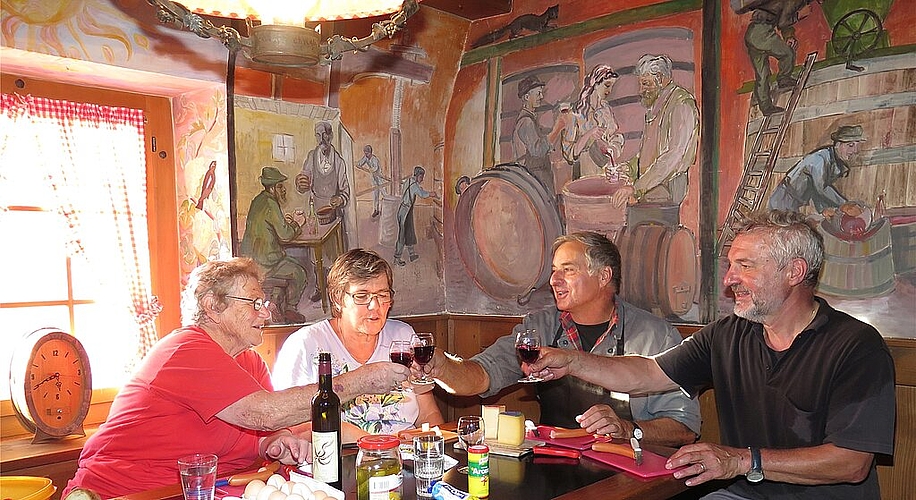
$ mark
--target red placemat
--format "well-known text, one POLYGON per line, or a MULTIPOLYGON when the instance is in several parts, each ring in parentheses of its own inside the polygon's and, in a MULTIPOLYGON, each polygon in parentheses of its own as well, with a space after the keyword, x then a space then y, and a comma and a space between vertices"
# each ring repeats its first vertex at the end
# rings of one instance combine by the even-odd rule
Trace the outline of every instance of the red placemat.
POLYGON ((599 452, 591 450, 583 451, 583 456, 625 471, 643 478, 650 478, 663 476, 672 474, 676 469, 669 470, 665 468, 666 458, 660 455, 644 450, 642 451, 643 455, 643 461, 642 465, 636 466, 634 459, 611 453, 599 452))
POLYGON ((586 450, 591 448, 591 444, 597 440, 594 436, 586 436, 571 438, 554 439, 550 438, 550 431, 557 428, 552 426, 538 425, 539 436, 535 436, 534 433, 529 431, 528 436, 529 438, 543 441, 548 444, 580 450, 586 450))

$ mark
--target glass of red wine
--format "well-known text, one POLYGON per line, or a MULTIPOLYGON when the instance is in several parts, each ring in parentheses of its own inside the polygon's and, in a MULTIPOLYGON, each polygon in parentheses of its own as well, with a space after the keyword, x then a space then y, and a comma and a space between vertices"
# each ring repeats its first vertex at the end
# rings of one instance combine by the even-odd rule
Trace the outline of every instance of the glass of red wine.
MULTIPOLYGON (((412 342, 411 340, 393 340, 389 346, 389 357, 392 362, 397 363, 409 368, 413 361, 414 357, 412 342)), ((409 391, 399 385, 392 390, 398 392, 404 392, 409 391)))
POLYGON ((411 381, 413 384, 431 384, 435 381, 427 375, 425 371, 425 365, 429 363, 432 359, 435 351, 435 339, 433 333, 416 333, 413 337, 412 341, 413 351, 413 358, 416 363, 421 366, 422 376, 411 381))
MULTIPOLYGON (((534 362, 538 359, 540 352, 540 337, 535 329, 523 329, 517 333, 515 346, 517 354, 520 360, 520 364, 529 364, 534 362)), ((540 382, 544 380, 532 375, 528 375, 517 382, 526 383, 540 382)))

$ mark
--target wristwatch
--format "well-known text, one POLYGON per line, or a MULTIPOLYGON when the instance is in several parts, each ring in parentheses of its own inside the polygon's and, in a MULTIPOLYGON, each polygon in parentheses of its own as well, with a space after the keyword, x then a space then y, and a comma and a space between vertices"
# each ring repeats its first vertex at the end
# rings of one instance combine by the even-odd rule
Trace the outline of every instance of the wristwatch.
POLYGON ((643 431, 642 430, 636 422, 634 420, 633 425, 634 425, 633 434, 632 438, 633 437, 638 440, 642 440, 644 435, 643 431))
POLYGON ((747 472, 746 477, 749 482, 756 483, 761 482, 764 478, 763 468, 762 467, 761 456, 759 448, 749 447, 749 449, 751 456, 751 463, 750 470, 747 472))

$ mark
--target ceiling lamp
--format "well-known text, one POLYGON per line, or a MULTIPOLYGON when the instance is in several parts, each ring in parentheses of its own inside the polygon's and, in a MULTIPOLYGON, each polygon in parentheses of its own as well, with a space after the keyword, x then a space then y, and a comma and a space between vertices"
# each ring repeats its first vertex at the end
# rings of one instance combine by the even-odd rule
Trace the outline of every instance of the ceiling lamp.
POLYGON ((404 27, 407 19, 419 10, 418 0, 190 0, 183 4, 167 0, 146 0, 150 4, 158 9, 157 16, 160 22, 172 24, 192 32, 203 38, 217 37, 231 51, 241 50, 252 61, 274 66, 295 67, 316 65, 320 59, 337 60, 347 51, 364 51, 373 43, 391 36, 404 27), (346 38, 336 35, 321 43, 320 25, 310 29, 306 24, 393 14, 390 19, 373 24, 371 34, 362 38, 346 38), (217 26, 201 15, 234 19, 244 19, 248 25, 249 38, 242 37, 237 30, 229 26, 217 26))

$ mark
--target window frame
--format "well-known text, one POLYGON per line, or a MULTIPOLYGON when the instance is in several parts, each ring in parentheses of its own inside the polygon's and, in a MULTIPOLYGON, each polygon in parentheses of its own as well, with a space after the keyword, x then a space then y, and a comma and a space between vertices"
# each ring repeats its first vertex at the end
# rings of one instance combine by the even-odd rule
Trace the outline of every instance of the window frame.
MULTIPOLYGON (((6 73, 0 75, 0 90, 5 93, 29 94, 38 97, 140 109, 145 112, 145 127, 147 198, 147 221, 149 238, 151 290, 160 299, 163 309, 155 321, 160 338, 180 325, 180 292, 181 284, 178 237, 176 173, 171 102, 170 98, 110 89, 105 89, 6 73)), ((85 422, 87 428, 97 425, 106 420, 111 401, 119 388, 94 388, 90 412, 85 422)), ((1 400, 0 405, 0 438, 27 433, 16 418, 10 400, 1 400)))

